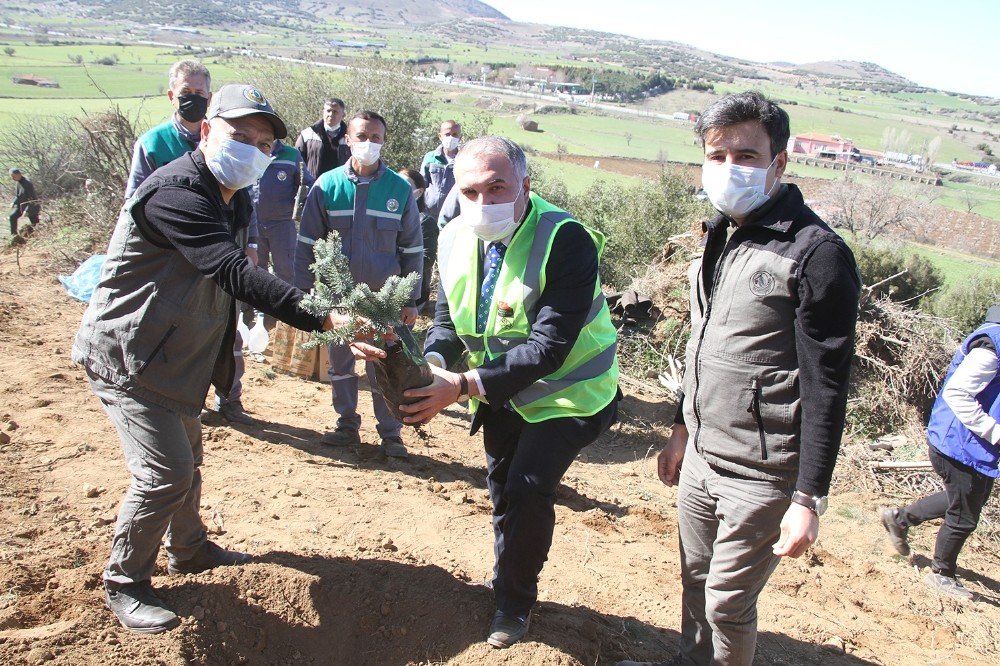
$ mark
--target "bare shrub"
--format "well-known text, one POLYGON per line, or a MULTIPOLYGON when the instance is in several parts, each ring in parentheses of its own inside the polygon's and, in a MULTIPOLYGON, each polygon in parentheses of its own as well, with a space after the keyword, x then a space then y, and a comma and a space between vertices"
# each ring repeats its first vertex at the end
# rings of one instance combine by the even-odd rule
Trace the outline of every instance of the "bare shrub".
POLYGON ((927 314, 885 298, 874 297, 868 292, 862 296, 848 406, 848 433, 854 437, 873 438, 897 431, 909 424, 924 424, 957 344, 954 331, 947 320, 927 314))
POLYGON ((827 196, 831 210, 826 219, 833 227, 844 229, 859 238, 871 240, 891 231, 909 231, 923 215, 927 204, 918 198, 897 196, 893 191, 893 180, 881 179, 869 184, 860 182, 848 175, 829 188, 827 196))

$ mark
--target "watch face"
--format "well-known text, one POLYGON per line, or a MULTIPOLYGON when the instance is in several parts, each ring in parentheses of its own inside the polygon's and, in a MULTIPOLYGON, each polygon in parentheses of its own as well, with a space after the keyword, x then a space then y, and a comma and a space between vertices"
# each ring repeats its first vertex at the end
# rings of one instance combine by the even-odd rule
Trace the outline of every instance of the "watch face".
POLYGON ((824 496, 816 499, 815 509, 817 516, 822 516, 826 512, 828 504, 828 498, 824 496))

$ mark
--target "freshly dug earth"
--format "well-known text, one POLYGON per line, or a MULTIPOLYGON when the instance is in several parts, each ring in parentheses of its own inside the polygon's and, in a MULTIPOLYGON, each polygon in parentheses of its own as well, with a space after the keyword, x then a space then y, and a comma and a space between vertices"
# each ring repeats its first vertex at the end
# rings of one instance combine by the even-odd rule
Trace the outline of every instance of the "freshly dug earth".
MULTIPOLYGON (((655 479, 654 456, 665 440, 674 409, 656 391, 630 391, 623 405, 624 422, 578 457, 558 494, 556 534, 528 640, 503 652, 482 643, 492 610, 491 594, 482 584, 492 567, 492 541, 480 438, 467 435, 467 419, 457 407, 431 422, 422 438, 408 430, 409 462, 387 460, 379 454, 367 391, 362 398, 364 444, 356 450, 326 447, 319 438, 334 422, 327 385, 272 374, 265 362, 248 362, 244 402, 259 424, 236 428, 214 420, 205 423, 203 516, 216 542, 256 554, 253 564, 190 576, 167 576, 162 553, 154 582, 183 618, 181 628, 155 637, 127 633, 104 607, 100 583, 117 507, 129 480, 112 427, 68 353, 84 306, 62 293, 51 258, 29 245, 18 266, 10 252, 0 258, 0 664, 428 664, 611 664, 622 658, 666 659, 676 651, 680 614, 675 492, 655 479)), ((995 664, 1000 638, 1000 557, 970 542, 960 572, 981 600, 966 604, 934 596, 911 564, 890 554, 874 510, 887 499, 859 491, 833 497, 817 545, 801 559, 782 562, 760 601, 758 664, 995 664)), ((926 566, 935 531, 930 525, 913 531, 917 565, 926 566)))

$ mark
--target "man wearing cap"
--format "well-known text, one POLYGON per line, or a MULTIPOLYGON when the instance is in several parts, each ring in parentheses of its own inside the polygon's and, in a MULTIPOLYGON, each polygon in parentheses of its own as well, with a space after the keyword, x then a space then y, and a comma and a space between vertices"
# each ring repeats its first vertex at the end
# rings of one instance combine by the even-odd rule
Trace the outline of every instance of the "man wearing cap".
POLYGON ((973 600, 973 593, 956 578, 957 558, 966 540, 976 528, 983 508, 990 496, 995 480, 1000 474, 1000 382, 997 350, 1000 346, 1000 305, 995 305, 988 310, 985 322, 968 336, 955 353, 938 396, 933 406, 927 429, 929 458, 934 469, 942 478, 944 490, 916 501, 906 507, 881 509, 881 519, 892 545, 900 555, 909 556, 908 528, 930 520, 944 519, 937 536, 931 570, 924 579, 926 584, 936 591, 965 600, 973 600))
POLYGON ((11 237, 16 240, 19 218, 27 215, 31 229, 38 223, 40 210, 40 203, 33 184, 16 168, 11 168, 9 174, 15 182, 15 197, 9 219, 11 237))
MULTIPOLYGON (((305 292, 313 287, 314 277, 309 268, 314 261, 313 245, 332 231, 339 233, 354 282, 367 284, 374 291, 379 290, 390 276, 422 275, 423 251, 421 225, 417 205, 409 183, 386 165, 379 156, 387 135, 387 126, 382 116, 372 111, 360 111, 349 121, 347 134, 352 157, 346 164, 320 176, 308 194, 298 237, 295 261, 295 285, 305 292)), ((329 352, 333 407, 338 416, 336 429, 324 435, 323 442, 330 445, 359 446, 361 418, 357 411, 359 386, 353 352, 347 346, 331 345, 329 352)), ((402 425, 385 403, 375 381, 374 366, 368 362, 367 369, 381 450, 387 457, 408 458, 401 435, 402 425)), ((416 301, 420 293, 420 281, 413 288, 410 304, 399 314, 404 324, 412 325, 417 319, 416 301)))
POLYGON ((295 144, 295 148, 303 155, 308 169, 316 177, 345 164, 351 156, 347 138, 347 127, 344 121, 346 106, 342 99, 332 97, 325 100, 323 108, 323 116, 318 122, 302 130, 295 144))
POLYGON ((304 293, 252 264, 240 246, 251 218, 248 186, 264 173, 275 138, 284 138, 288 132, 261 92, 250 85, 228 85, 220 89, 202 126, 199 147, 149 176, 121 210, 98 284, 73 344, 72 360, 85 366, 92 389, 116 427, 132 480, 120 509, 108 565, 103 574, 107 604, 125 628, 154 634, 177 626, 180 620, 154 592, 151 580, 161 539, 166 536, 169 574, 198 573, 214 567, 248 562, 250 555, 225 550, 208 540, 200 515, 202 444, 199 414, 210 382, 228 390, 234 375, 232 348, 236 327, 234 297, 303 330, 331 329, 335 320, 309 315, 297 307, 304 293))

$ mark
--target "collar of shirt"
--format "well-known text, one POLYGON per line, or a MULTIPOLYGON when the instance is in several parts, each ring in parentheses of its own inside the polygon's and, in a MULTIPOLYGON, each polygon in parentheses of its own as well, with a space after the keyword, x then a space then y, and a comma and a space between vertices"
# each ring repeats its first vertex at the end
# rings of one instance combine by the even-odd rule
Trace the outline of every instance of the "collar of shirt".
POLYGON ((378 163, 378 168, 373 175, 365 177, 368 180, 361 181, 362 177, 353 169, 352 163, 352 159, 348 159, 343 168, 349 180, 355 183, 364 182, 371 182, 379 179, 384 174, 387 169, 386 164, 380 159, 378 163))
POLYGON ((182 124, 177 114, 175 113, 172 118, 175 127, 182 138, 188 141, 196 144, 200 142, 200 132, 191 132, 182 124))

